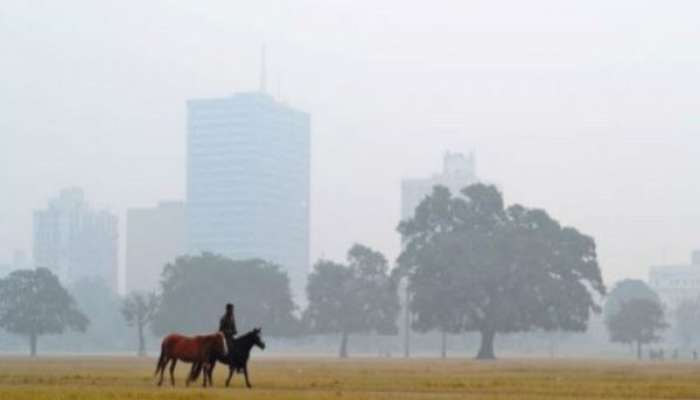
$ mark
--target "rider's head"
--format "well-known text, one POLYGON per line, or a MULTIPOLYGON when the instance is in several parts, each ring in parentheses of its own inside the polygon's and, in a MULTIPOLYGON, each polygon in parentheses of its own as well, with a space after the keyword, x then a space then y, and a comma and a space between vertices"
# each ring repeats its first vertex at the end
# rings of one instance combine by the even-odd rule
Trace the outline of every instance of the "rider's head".
POLYGON ((228 303, 227 305, 226 303, 226 313, 228 314, 232 314, 234 310, 234 305, 232 303, 228 303))

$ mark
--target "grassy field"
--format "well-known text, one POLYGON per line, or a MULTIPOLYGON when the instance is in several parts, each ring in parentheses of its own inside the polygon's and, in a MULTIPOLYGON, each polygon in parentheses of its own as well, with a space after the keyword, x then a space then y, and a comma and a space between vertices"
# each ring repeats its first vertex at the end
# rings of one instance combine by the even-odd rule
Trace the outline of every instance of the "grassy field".
POLYGON ((237 398, 256 399, 556 399, 570 398, 587 399, 609 398, 622 399, 653 398, 700 399, 700 363, 646 363, 603 361, 549 360, 501 360, 493 362, 477 362, 469 360, 449 360, 351 359, 345 360, 321 359, 264 358, 252 361, 251 369, 252 390, 243 388, 242 377, 234 376, 233 388, 223 388, 225 369, 219 364, 214 378, 215 388, 184 387, 187 365, 178 365, 176 387, 156 387, 152 376, 155 360, 128 358, 85 358, 0 358, 0 399, 223 399, 237 398))

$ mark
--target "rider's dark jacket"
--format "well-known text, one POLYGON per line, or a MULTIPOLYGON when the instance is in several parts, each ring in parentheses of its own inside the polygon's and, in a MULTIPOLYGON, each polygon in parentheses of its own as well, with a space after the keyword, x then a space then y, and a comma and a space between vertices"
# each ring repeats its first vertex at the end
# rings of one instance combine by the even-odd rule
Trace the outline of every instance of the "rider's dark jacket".
POLYGON ((237 333, 234 314, 229 315, 224 314, 220 320, 219 331, 225 334, 229 338, 234 338, 237 333))

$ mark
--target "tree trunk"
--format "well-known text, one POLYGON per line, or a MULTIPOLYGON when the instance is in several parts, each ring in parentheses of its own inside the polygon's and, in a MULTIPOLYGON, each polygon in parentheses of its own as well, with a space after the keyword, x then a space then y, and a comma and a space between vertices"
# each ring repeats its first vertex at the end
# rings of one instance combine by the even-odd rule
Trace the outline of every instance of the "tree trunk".
POLYGON ((441 358, 445 359, 447 356, 447 333, 443 330, 441 333, 441 358))
POLYGON ((349 336, 347 332, 343 332, 342 334, 341 343, 339 354, 340 359, 341 358, 347 358, 348 356, 347 350, 348 340, 348 336, 349 336))
POLYGON ((481 343, 479 351, 477 355, 476 359, 481 360, 491 360, 495 359, 494 351, 493 348, 495 333, 492 329, 484 329, 480 332, 481 334, 481 343))
POLYGON ((409 297, 408 285, 406 285, 405 293, 404 308, 404 357, 409 359, 410 355, 410 332, 411 326, 410 320, 409 297))
POLYGON ((35 333, 31 333, 29 338, 30 342, 30 355, 31 357, 35 357, 37 353, 37 336, 35 333))
POLYGON ((642 359, 642 349, 641 342, 639 341, 637 341, 637 359, 640 360, 642 359))
POLYGON ((143 324, 139 323, 138 325, 139 345, 138 355, 142 357, 146 356, 145 340, 143 330, 143 324))

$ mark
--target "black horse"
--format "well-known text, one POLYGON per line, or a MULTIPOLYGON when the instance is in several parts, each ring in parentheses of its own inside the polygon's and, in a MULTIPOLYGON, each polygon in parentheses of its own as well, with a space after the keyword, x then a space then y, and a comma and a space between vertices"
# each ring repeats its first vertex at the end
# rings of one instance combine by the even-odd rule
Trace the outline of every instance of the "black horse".
MULTIPOLYGON (((246 386, 250 388, 252 387, 249 381, 247 365, 253 345, 265 350, 265 344, 261 337, 261 328, 255 328, 253 330, 234 339, 232 347, 228 354, 216 353, 212 353, 210 363, 211 367, 207 369, 204 373, 208 375, 205 379, 208 378, 211 384, 212 374, 217 361, 229 366, 229 374, 225 384, 228 387, 232 378, 234 371, 244 374, 246 386)), ((190 377, 190 381, 196 381, 202 369, 201 362, 192 366, 190 377)))

